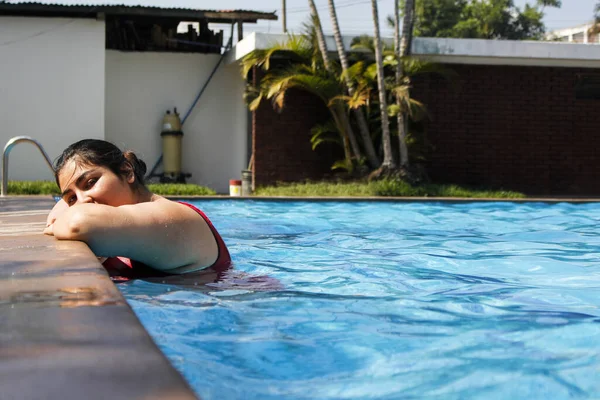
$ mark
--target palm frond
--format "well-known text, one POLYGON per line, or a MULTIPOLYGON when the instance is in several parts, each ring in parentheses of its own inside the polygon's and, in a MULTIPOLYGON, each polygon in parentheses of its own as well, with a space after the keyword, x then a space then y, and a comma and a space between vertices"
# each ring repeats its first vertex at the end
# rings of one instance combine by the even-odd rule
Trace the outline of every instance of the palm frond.
POLYGON ((314 94, 326 101, 326 99, 332 98, 342 93, 342 86, 335 79, 329 79, 318 76, 303 74, 298 74, 292 80, 294 87, 301 88, 314 94))
POLYGON ((343 87, 337 80, 325 75, 314 75, 309 67, 305 65, 293 65, 286 68, 279 69, 270 73, 262 79, 260 91, 264 94, 265 98, 273 100, 276 107, 281 107, 286 95, 281 93, 293 88, 301 89, 317 96, 326 104, 334 97, 343 94, 343 87))
POLYGON ((333 107, 336 103, 341 101, 342 102, 347 103, 352 100, 351 96, 345 95, 337 95, 330 99, 328 103, 327 104, 328 107, 333 107))
POLYGON ((344 81, 348 79, 353 82, 357 82, 361 79, 365 69, 365 62, 359 61, 353 64, 345 71, 343 71, 340 77, 340 80, 344 81))
POLYGON ((260 50, 256 50, 243 57, 241 61, 242 67, 242 75, 245 79, 253 67, 261 67, 263 63, 263 55, 264 51, 260 50))
POLYGON ((376 82, 377 76, 377 66, 374 62, 365 69, 364 76, 369 80, 372 82, 376 82))
POLYGON ((311 138, 310 140, 313 151, 321 144, 326 143, 334 143, 342 146, 342 142, 339 133, 335 124, 333 120, 330 120, 325 123, 315 125, 311 130, 311 138))
POLYGON ((242 66, 242 75, 245 77, 254 66, 258 67, 265 71, 270 71, 272 64, 272 60, 276 57, 286 58, 292 62, 310 65, 312 63, 313 51, 312 46, 307 37, 303 35, 298 35, 290 34, 285 41, 276 43, 267 49, 256 50, 243 57, 241 62, 242 66))
POLYGON ((371 53, 375 54, 375 49, 374 38, 368 35, 361 35, 352 39, 351 46, 351 50, 360 50, 371 53))
POLYGON ((353 172, 353 166, 351 162, 345 159, 341 160, 335 161, 331 168, 332 170, 343 169, 349 172, 353 172))
POLYGON ((261 94, 248 103, 248 107, 250 111, 254 111, 257 110, 261 103, 263 99, 263 95, 261 94))
POLYGON ((285 90, 280 90, 272 96, 272 102, 276 110, 282 110, 284 106, 285 96, 287 91, 285 90))
POLYGON ((251 111, 256 110, 260 104, 262 100, 263 96, 259 88, 255 87, 251 85, 246 85, 246 87, 243 96, 244 100, 248 106, 251 111))
POLYGON ((410 85, 400 84, 392 89, 392 93, 395 98, 398 99, 400 104, 395 104, 396 107, 388 108, 388 112, 392 112, 395 115, 400 112, 405 112, 415 121, 422 119, 426 114, 426 108, 424 104, 410 97, 410 85))
POLYGON ((367 106, 370 100, 371 88, 367 85, 361 85, 355 89, 352 95, 339 95, 332 98, 328 104, 329 107, 333 106, 338 101, 342 101, 351 109, 357 109, 363 106, 367 106))
POLYGON ((265 97, 269 99, 274 99, 272 98, 277 97, 280 92, 285 91, 289 88, 289 82, 295 77, 291 76, 282 76, 278 78, 277 77, 273 77, 272 81, 268 82, 271 84, 265 88, 265 97))
POLYGON ((417 59, 412 57, 407 57, 403 59, 403 66, 406 76, 414 76, 426 74, 431 74, 438 75, 452 82, 458 75, 455 71, 438 63, 431 62, 417 59))

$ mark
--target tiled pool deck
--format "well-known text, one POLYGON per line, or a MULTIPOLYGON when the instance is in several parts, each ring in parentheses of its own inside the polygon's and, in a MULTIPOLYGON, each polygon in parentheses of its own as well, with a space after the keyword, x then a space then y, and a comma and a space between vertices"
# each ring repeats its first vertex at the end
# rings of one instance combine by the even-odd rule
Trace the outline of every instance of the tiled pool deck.
POLYGON ((19 197, 0 198, 0 399, 196 399, 189 386, 155 345, 103 268, 85 244, 81 242, 59 241, 42 234, 46 217, 55 202, 51 197, 19 197))
MULTIPOLYGON (((103 268, 86 245, 80 242, 60 241, 42 234, 46 217, 55 202, 51 197, 0 197, 0 399, 196 399, 190 387, 155 345, 103 268)), ((313 198, 309 200, 460 201, 456 199, 424 198, 397 199, 387 198, 338 198, 334 199, 313 198)), ((564 199, 528 199, 516 201, 573 202, 595 202, 599 199, 564 199)), ((299 198, 254 198, 262 200, 304 200, 299 198)))

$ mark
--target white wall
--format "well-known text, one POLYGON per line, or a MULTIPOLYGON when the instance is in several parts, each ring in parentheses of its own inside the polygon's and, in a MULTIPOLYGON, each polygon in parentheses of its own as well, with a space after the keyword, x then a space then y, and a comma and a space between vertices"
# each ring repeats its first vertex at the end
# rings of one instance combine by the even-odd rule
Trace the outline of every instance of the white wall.
MULTIPOLYGON (((433 62, 444 63, 490 65, 545 66, 585 68, 600 68, 600 46, 589 46, 584 44, 557 42, 497 40, 415 37, 412 43, 411 54, 415 57, 433 62)), ((285 42, 287 35, 253 32, 235 45, 233 49, 229 52, 226 59, 228 63, 235 63, 254 50, 269 48, 275 44, 285 42)), ((349 43, 353 37, 343 37, 346 49, 350 49, 349 43)), ((326 37, 329 49, 335 49, 335 44, 331 45, 332 37, 326 37)), ((393 45, 392 39, 383 38, 384 42, 393 45)))
MULTIPOLYGON (((144 160, 150 170, 161 153, 161 122, 166 110, 176 107, 183 117, 218 60, 220 55, 208 54, 133 52, 106 51, 106 139, 123 148, 134 150, 138 156, 144 160)), ((222 194, 228 192, 228 179, 241 179, 241 170, 247 166, 247 110, 243 100, 244 83, 238 65, 221 65, 184 126, 182 171, 193 174, 188 182, 207 186, 222 194)))
MULTIPOLYGON (((84 137, 104 138, 104 80, 105 36, 104 21, 86 19, 0 17, 0 149, 12 136, 23 135, 30 136, 40 141, 52 160, 71 143, 84 137)), ((53 176, 38 150, 32 144, 25 143, 15 146, 10 154, 9 180, 33 180, 38 179, 53 180, 53 176)))

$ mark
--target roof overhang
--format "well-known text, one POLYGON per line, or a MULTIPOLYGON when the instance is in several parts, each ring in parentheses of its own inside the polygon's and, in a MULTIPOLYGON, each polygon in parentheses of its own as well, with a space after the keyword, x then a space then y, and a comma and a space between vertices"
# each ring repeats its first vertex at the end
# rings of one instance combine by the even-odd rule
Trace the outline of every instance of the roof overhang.
POLYGON ((87 18, 96 18, 98 14, 118 16, 129 16, 167 18, 178 18, 182 20, 207 20, 214 23, 229 23, 234 22, 255 23, 259 20, 277 20, 277 15, 273 13, 247 10, 200 10, 181 8, 174 8, 139 6, 113 5, 73 5, 30 3, 16 3, 0 2, 0 16, 52 17, 87 18))
MULTIPOLYGON (((579 44, 560 42, 522 41, 466 39, 432 38, 414 38, 411 49, 413 56, 422 59, 434 62, 453 64, 505 65, 524 66, 571 67, 588 68, 600 68, 600 44, 579 44)), ((265 49, 275 44, 284 42, 288 36, 279 34, 269 34, 254 32, 236 44, 227 56, 227 61, 231 63, 239 60, 254 50, 265 49)), ((327 48, 334 52, 336 48, 333 37, 326 37, 327 48)), ((348 50, 353 37, 343 37, 344 47, 348 50)), ((385 42, 392 46, 392 39, 385 38, 385 42)))

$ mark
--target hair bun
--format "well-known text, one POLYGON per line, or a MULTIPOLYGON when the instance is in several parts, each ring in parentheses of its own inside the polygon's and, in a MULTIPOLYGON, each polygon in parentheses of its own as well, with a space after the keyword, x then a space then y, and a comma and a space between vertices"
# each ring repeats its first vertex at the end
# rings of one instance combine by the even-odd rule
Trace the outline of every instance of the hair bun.
POLYGON ((145 162, 143 160, 139 159, 137 159, 137 161, 139 165, 140 169, 142 173, 142 175, 145 175, 147 171, 147 167, 145 162))
POLYGON ((145 175, 147 168, 145 162, 137 157, 134 152, 130 151, 126 151, 122 153, 126 159, 130 162, 134 170, 135 176, 142 179, 145 175))

